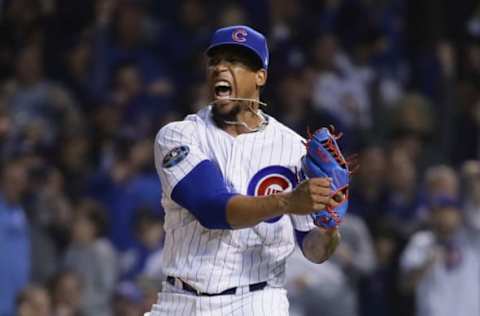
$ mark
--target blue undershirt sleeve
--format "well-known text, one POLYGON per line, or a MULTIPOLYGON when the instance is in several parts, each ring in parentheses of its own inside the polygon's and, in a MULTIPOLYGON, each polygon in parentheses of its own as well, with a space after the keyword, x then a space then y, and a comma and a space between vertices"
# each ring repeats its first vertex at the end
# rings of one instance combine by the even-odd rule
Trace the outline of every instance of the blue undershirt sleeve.
POLYGON ((305 236, 311 231, 300 231, 296 229, 295 230, 295 235, 297 243, 299 247, 302 251, 303 254, 303 243, 305 236))
POLYGON ((203 160, 178 182, 172 191, 171 196, 172 200, 186 209, 199 221, 202 226, 211 229, 232 229, 226 218, 226 207, 228 202, 235 194, 228 191, 222 174, 217 165, 213 162, 209 160, 203 160))

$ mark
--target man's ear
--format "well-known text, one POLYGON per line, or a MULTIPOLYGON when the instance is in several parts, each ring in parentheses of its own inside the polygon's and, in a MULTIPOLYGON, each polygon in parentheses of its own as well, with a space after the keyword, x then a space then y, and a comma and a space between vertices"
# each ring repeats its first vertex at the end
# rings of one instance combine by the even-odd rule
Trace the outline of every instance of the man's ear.
POLYGON ((261 69, 256 72, 255 81, 256 79, 256 84, 257 86, 262 87, 266 84, 267 76, 267 72, 265 69, 261 69))

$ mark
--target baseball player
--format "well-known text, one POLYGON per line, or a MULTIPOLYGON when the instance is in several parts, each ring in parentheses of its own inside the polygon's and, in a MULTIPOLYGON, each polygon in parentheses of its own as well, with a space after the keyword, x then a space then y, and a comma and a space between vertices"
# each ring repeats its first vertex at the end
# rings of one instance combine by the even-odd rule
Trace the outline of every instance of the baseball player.
POLYGON ((295 238, 307 259, 318 264, 325 261, 333 252, 340 238, 336 228, 326 229, 317 226, 311 213, 319 210, 335 208, 341 201, 332 195, 331 179, 327 177, 315 177, 300 182, 301 158, 307 153, 302 137, 261 111, 260 90, 266 84, 269 55, 266 40, 263 35, 247 26, 232 26, 216 30, 207 51, 207 77, 211 103, 195 114, 189 115, 182 121, 170 123, 159 131, 154 146, 156 167, 162 183, 166 238, 162 261, 163 271, 167 278, 149 315, 288 315, 288 302, 283 285, 285 277, 285 261, 295 248, 295 238))

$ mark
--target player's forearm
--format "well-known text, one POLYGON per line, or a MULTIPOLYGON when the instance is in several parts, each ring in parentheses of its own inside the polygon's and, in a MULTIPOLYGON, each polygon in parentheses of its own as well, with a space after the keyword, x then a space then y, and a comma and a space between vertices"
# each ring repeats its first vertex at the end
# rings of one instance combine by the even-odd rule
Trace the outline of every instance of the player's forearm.
POLYGON ((293 191, 289 192, 266 196, 256 196, 256 197, 241 195, 237 195, 233 197, 228 201, 226 209, 226 220, 232 228, 244 228, 254 226, 262 221, 285 214, 293 213, 302 215, 311 213, 315 210, 323 210, 327 205, 334 207, 338 204, 330 195, 330 179, 326 178, 313 178, 299 184, 293 191))
POLYGON ((303 241, 303 252, 305 257, 312 262, 317 263, 321 263, 327 260, 335 251, 339 243, 341 238, 340 234, 337 229, 331 229, 327 230, 320 228, 315 228, 308 233, 305 237, 303 241))
POLYGON ((288 194, 277 194, 268 196, 254 197, 242 195, 237 195, 231 198, 227 204, 226 215, 227 220, 233 229, 237 229, 255 226, 259 223, 265 220, 288 213, 289 205, 288 194))

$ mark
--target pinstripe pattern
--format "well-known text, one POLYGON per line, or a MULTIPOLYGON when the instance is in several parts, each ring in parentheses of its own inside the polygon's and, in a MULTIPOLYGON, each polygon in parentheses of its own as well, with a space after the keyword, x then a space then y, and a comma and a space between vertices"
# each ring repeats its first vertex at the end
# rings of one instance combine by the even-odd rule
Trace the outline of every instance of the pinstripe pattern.
MULTIPOLYGON (((179 307, 168 306, 168 312, 175 314, 184 314, 191 308, 189 315, 210 315, 204 311, 222 309, 221 315, 252 315, 283 314, 277 307, 288 307, 288 303, 282 295, 277 295, 283 285, 285 276, 285 261, 294 249, 293 227, 305 231, 314 228, 313 223, 310 216, 284 216, 272 223, 268 222, 261 223, 251 228, 236 230, 210 230, 203 227, 190 213, 171 200, 170 195, 175 185, 199 163, 207 159, 217 163, 225 178, 226 184, 232 192, 247 194, 249 186, 256 174, 270 166, 281 166, 293 175, 299 170, 301 156, 306 152, 301 137, 269 116, 269 123, 264 130, 233 137, 215 126, 210 117, 210 107, 206 107, 194 115, 187 116, 184 121, 171 123, 162 128, 157 135, 154 148, 156 166, 162 185, 163 192, 162 203, 166 211, 165 222, 166 239, 162 265, 165 274, 178 277, 203 292, 216 293, 232 287, 239 287, 254 283, 265 281, 275 288, 242 295, 235 295, 235 304, 224 295, 221 300, 215 297, 188 303, 191 297, 184 302, 172 300, 186 295, 161 293, 158 300, 164 305, 183 305, 179 307), (178 146, 189 146, 189 154, 177 164, 169 168, 162 168, 162 161, 167 153, 178 146)), ((260 181, 275 176, 269 174, 260 181)))
POLYGON ((289 306, 285 289, 267 287, 266 289, 242 295, 230 295, 209 297, 203 296, 199 297, 183 293, 181 290, 175 289, 171 292, 162 292, 159 296, 157 303, 153 305, 152 310, 148 316, 227 316, 287 316, 289 306))

